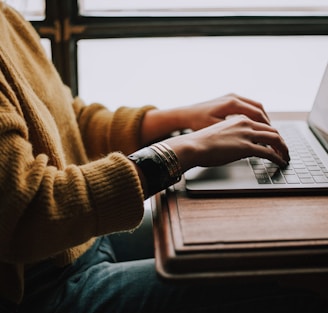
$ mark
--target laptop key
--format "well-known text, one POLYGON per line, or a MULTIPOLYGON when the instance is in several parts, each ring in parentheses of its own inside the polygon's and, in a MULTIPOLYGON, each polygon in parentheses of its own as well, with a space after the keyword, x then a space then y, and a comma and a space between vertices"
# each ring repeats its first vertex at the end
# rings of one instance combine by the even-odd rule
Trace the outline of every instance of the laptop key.
POLYGON ((285 184, 286 182, 283 176, 280 172, 276 172, 272 177, 271 175, 271 179, 274 184, 285 184))
POLYGON ((328 183, 328 170, 322 162, 319 157, 314 154, 313 149, 300 138, 294 136, 288 138, 287 143, 290 148, 290 152, 291 160, 285 169, 280 169, 277 165, 268 160, 254 157, 249 159, 251 165, 253 169, 256 178, 259 184, 303 184, 328 183), (294 140, 294 143, 290 142, 294 140))
POLYGON ((301 169, 295 169, 295 172, 298 174, 309 174, 309 171, 305 168, 301 169))
POLYGON ((294 167, 292 168, 297 169, 306 169, 306 166, 302 163, 295 163, 291 165, 294 167))
POLYGON ((285 177, 287 183, 290 184, 300 184, 300 183, 299 179, 297 175, 287 175, 283 176, 285 177))
POLYGON ((314 183, 315 182, 313 178, 312 177, 310 178, 300 178, 301 183, 306 184, 314 183))
POLYGON ((269 177, 266 173, 263 173, 259 174, 255 174, 255 176, 257 180, 258 183, 261 184, 271 184, 271 181, 269 177))
POLYGON ((321 170, 310 170, 310 174, 313 176, 322 176, 323 174, 321 170))
POLYGON ((284 176, 289 175, 294 175, 295 173, 293 169, 283 169, 282 172, 284 176))
POLYGON ((312 178, 311 174, 309 173, 298 173, 298 177, 301 178, 312 178))
POLYGON ((328 178, 326 176, 322 175, 318 176, 313 176, 313 180, 314 178, 315 182, 320 183, 324 183, 328 182, 328 178))

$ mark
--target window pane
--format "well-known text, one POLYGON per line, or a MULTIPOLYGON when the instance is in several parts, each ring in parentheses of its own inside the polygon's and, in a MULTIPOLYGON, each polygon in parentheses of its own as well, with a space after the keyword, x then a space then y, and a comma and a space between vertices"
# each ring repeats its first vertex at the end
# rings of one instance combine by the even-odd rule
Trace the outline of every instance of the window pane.
POLYGON ((151 104, 164 108, 190 104, 220 96, 232 92, 255 99, 263 103, 268 111, 309 111, 327 62, 328 48, 328 36, 283 36, 271 37, 221 37, 145 38, 82 40, 78 43, 78 54, 79 86, 80 94, 87 102, 98 101, 113 109, 121 105, 136 106, 151 104))
POLYGON ((167 0, 163 1, 143 0, 86 0, 79 0, 81 15, 101 15, 105 16, 122 15, 143 15, 147 16, 180 15, 246 15, 267 15, 286 14, 305 15, 326 15, 328 11, 328 5, 326 0, 234 0, 167 0))
POLYGON ((6 0, 6 1, 9 5, 13 7, 23 14, 25 18, 31 21, 40 20, 44 20, 45 18, 45 0, 6 0))
POLYGON ((50 60, 52 59, 51 42, 50 40, 45 38, 41 38, 41 43, 47 55, 50 60))

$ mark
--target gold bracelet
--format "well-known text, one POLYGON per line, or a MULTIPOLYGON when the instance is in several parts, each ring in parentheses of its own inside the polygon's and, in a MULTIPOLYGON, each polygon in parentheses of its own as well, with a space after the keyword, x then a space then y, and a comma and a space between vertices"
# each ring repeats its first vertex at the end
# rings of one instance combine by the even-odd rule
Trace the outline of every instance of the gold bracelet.
POLYGON ((150 148, 154 150, 159 156, 163 161, 163 162, 167 168, 168 172, 170 176, 170 180, 174 183, 180 181, 182 175, 182 171, 181 166, 175 153, 166 143, 160 142, 161 143, 156 143, 150 146, 150 148))

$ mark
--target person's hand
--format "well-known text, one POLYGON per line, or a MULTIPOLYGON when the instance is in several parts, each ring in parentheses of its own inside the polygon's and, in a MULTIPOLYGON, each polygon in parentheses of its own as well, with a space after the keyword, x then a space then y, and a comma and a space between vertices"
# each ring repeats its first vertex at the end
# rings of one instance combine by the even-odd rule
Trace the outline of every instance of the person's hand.
POLYGON ((283 139, 275 129, 266 123, 255 121, 243 115, 239 115, 194 132, 187 134, 170 138, 165 141, 176 153, 181 164, 183 172, 195 166, 218 166, 244 158, 252 156, 255 156, 267 159, 281 166, 285 166, 290 159, 288 153, 288 149, 283 139))
POLYGON ((255 101, 235 94, 230 94, 205 102, 192 105, 185 108, 185 115, 190 124, 188 128, 194 130, 198 130, 223 120, 232 115, 244 115, 255 121, 270 124, 269 119, 261 103, 255 101))
POLYGON ((269 119, 263 108, 262 104, 253 100, 233 94, 230 94, 225 96, 208 101, 188 106, 165 110, 151 110, 146 113, 144 117, 141 133, 141 141, 142 145, 147 145, 152 142, 167 137, 174 131, 189 129, 196 131, 224 120, 228 117, 235 115, 244 115, 255 121, 264 123, 269 125, 270 123, 269 119))

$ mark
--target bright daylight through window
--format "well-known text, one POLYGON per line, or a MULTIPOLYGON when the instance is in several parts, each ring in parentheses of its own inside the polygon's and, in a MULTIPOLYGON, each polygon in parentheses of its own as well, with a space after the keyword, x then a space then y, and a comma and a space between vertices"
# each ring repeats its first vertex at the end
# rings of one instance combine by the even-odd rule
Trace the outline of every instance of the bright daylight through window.
POLYGON ((163 1, 143 0, 80 0, 80 11, 82 15, 101 15, 105 16, 118 15, 143 15, 150 16, 199 15, 203 16, 220 15, 304 15, 326 15, 328 11, 328 5, 327 0, 235 0, 167 0, 163 1))
POLYGON ((25 18, 32 21, 33 20, 43 20, 45 17, 45 0, 6 0, 6 3, 15 8, 23 14, 25 18))
MULTIPOLYGON (((80 92, 84 98, 91 101, 95 99, 106 103, 112 108, 121 104, 138 105, 153 103, 164 108, 199 101, 233 91, 263 102, 269 111, 309 110, 327 61, 328 49, 327 36, 292 36, 217 36, 157 38, 128 38, 97 40, 82 40, 78 43, 79 79, 80 92), (97 60, 91 64, 87 61, 89 56, 97 53, 97 60), (91 77, 99 77, 96 83, 91 77)), ((218 17, 227 16, 250 16, 277 17, 324 16, 328 15, 328 0, 167 0, 163 1, 143 0, 80 0, 80 14, 88 16, 147 16, 155 18, 162 16, 178 16, 182 18, 190 16, 218 17)))

